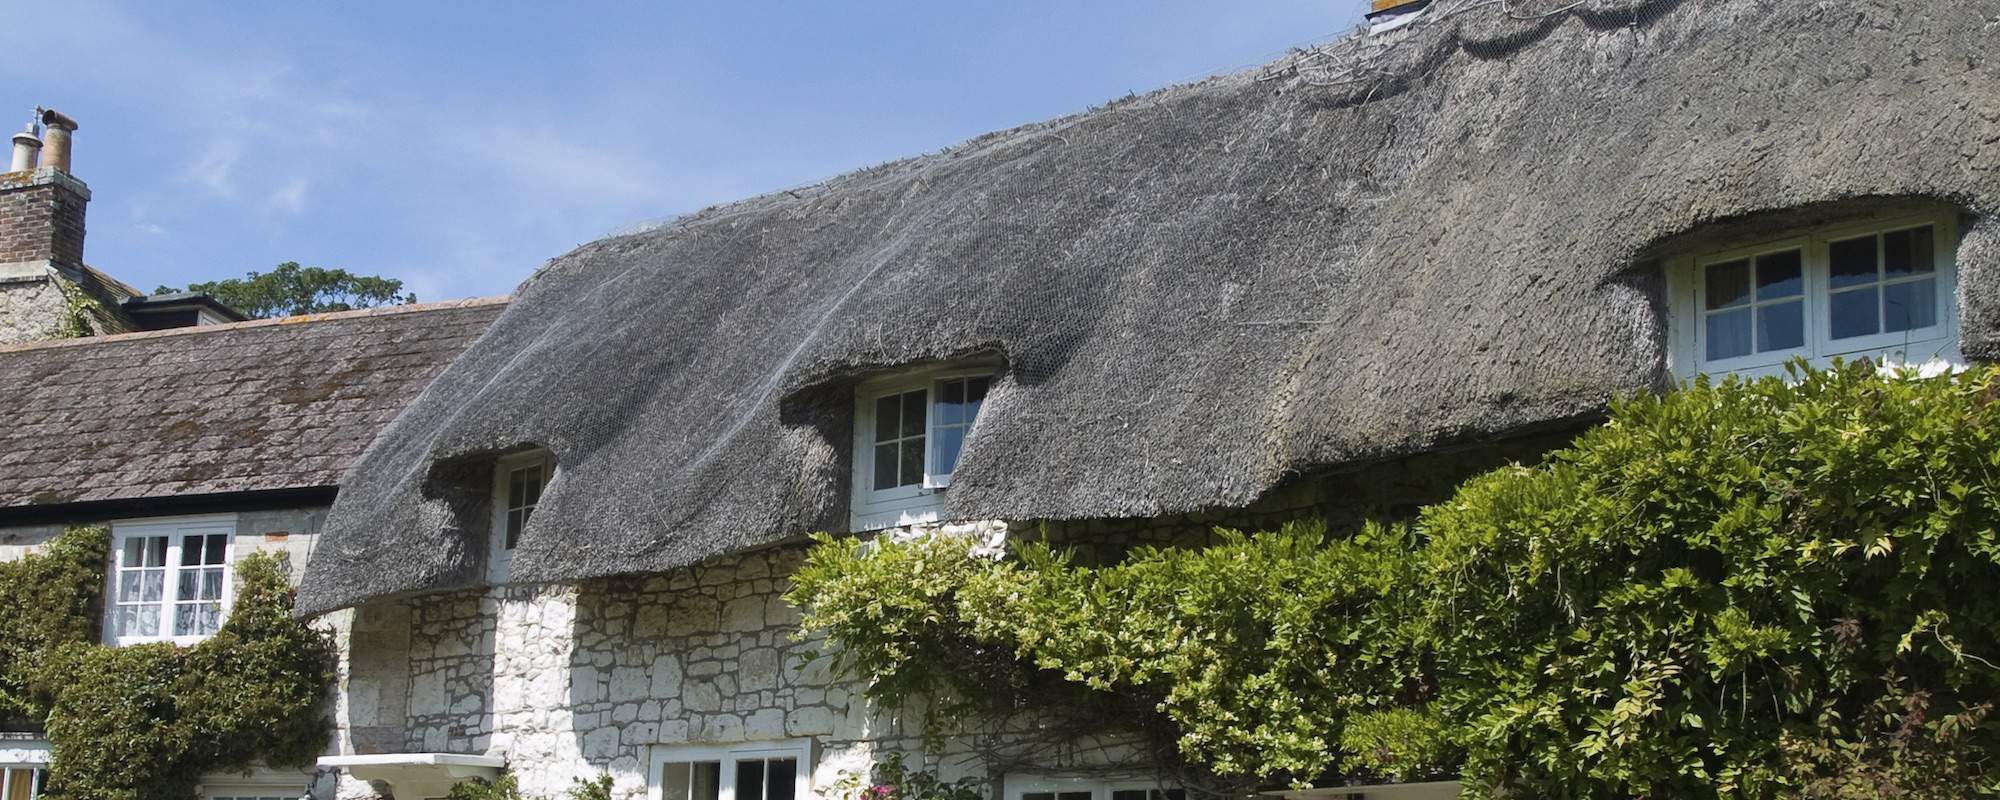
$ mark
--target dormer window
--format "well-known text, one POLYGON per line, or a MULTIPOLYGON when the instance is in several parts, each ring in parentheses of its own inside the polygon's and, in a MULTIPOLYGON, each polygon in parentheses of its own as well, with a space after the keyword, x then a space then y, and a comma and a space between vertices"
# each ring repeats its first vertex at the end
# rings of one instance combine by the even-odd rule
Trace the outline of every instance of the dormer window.
POLYGON ((854 492, 852 528, 862 530, 936 521, 943 506, 943 491, 950 487, 952 473, 989 390, 993 374, 992 367, 958 367, 890 377, 866 382, 857 389, 854 492))
POLYGON ((493 510, 491 551, 495 579, 505 580, 507 566, 526 526, 537 508, 546 485, 553 478, 554 460, 550 451, 539 449, 502 457, 496 462, 492 506, 493 510))
POLYGON ((1675 260, 1669 268, 1674 368, 1681 377, 1735 373, 1753 376, 1782 373, 1784 363, 1798 357, 1822 366, 1837 357, 1903 364, 1960 363, 1955 322, 1955 222, 1947 213, 1809 230, 1787 238, 1697 254, 1675 260))

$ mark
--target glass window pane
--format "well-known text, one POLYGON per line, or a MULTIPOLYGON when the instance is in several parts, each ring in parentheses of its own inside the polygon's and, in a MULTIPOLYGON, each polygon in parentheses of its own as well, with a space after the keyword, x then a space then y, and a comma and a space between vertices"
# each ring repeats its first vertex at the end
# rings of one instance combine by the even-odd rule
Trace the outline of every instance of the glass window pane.
POLYGON ((968 407, 965 417, 966 422, 971 423, 976 417, 990 386, 990 379, 982 377, 968 381, 967 396, 968 407))
POLYGON ((174 607, 174 621, 172 635, 179 636, 193 635, 198 633, 198 606, 193 604, 181 604, 174 607))
POLYGON ((1058 800, 1092 800, 1092 792, 1088 791, 1067 791, 1058 793, 1058 800))
POLYGON ((663 764, 659 780, 664 800, 690 800, 691 780, 691 765, 686 762, 671 762, 663 764))
POLYGON ((765 763, 760 760, 743 760, 736 763, 735 800, 764 800, 764 781, 765 763))
POLYGON ((922 484, 924 469, 925 443, 923 436, 904 441, 901 445, 901 464, 899 481, 896 485, 902 486, 922 484))
POLYGON ((767 786, 765 800, 795 800, 797 759, 772 759, 767 764, 767 786))
POLYGON ((1922 228, 1893 232, 1883 235, 1884 257, 1884 270, 1886 278, 1894 278, 1935 271, 1935 260, 1933 254, 1934 235, 1931 228, 1927 226, 1922 228))
POLYGON ((138 636, 158 636, 159 630, 161 604, 142 604, 125 607, 128 616, 126 628, 127 635, 138 636))
POLYGON ((177 573, 176 599, 185 600, 192 600, 198 597, 201 576, 199 570, 182 570, 177 573))
POLYGON ((509 484, 507 502, 507 508, 518 508, 525 504, 526 488, 523 474, 519 470, 509 472, 509 484))
POLYGON ((1706 359, 1711 361, 1747 355, 1752 352, 1751 331, 1752 313, 1750 308, 1709 315, 1707 319, 1706 359))
POLYGON ((226 562, 228 542, 227 534, 213 534, 208 537, 206 549, 206 560, 202 563, 210 565, 220 565, 226 562))
POLYGON ((521 533, 525 526, 527 518, 527 513, 525 509, 516 509, 508 512, 504 539, 506 549, 513 549, 517 546, 521 533))
POLYGON ((163 598, 165 570, 149 570, 142 573, 141 582, 140 599, 149 602, 157 602, 163 598))
POLYGON ((140 600, 139 593, 142 573, 135 571, 122 571, 118 578, 118 586, 116 600, 126 602, 140 600))
POLYGON ((894 488, 898 485, 899 453, 898 445, 891 443, 874 446, 874 489, 879 490, 894 488))
POLYGON ((1798 249, 1784 252, 1760 256, 1757 260, 1756 278, 1757 282, 1756 296, 1760 301, 1799 295, 1803 293, 1802 278, 1802 254, 1798 249))
POLYGON ((1878 280, 1876 237, 1871 236, 1831 243, 1830 250, 1831 286, 1835 289, 1857 286, 1878 280))
POLYGON ((1876 288, 1870 288, 1835 293, 1831 295, 1830 310, 1830 329, 1832 338, 1840 339, 1879 333, 1878 316, 1878 294, 1876 288))
POLYGON ((1793 349, 1804 345, 1803 301, 1795 300, 1758 307, 1757 312, 1757 348, 1759 352, 1766 352, 1793 349))
POLYGON ((1901 332, 1927 328, 1936 324, 1936 283, 1935 278, 1883 286, 1883 327, 1886 332, 1901 332))
POLYGON ((901 400, 896 396, 886 396, 878 399, 876 403, 875 426, 875 442, 892 441, 898 436, 899 429, 898 412, 901 400))
POLYGON ((1706 308, 1717 309, 1741 304, 1749 300, 1749 262, 1739 260, 1706 267, 1706 308))
POLYGON ((920 435, 924 432, 927 416, 925 405, 927 392, 917 391, 902 395, 901 421, 900 436, 907 437, 920 435))
POLYGON ((1126 790, 1116 790, 1111 793, 1111 800, 1148 800, 1148 791, 1141 789, 1128 789, 1126 790))
POLYGON ((954 425, 963 423, 966 382, 962 380, 953 380, 940 383, 940 399, 938 405, 939 425, 954 425))
POLYGON ((720 774, 721 766, 720 762, 697 762, 693 764, 690 800, 718 800, 719 796, 720 774))
POLYGON ((524 471, 524 482, 526 493, 523 505, 530 506, 538 505, 544 481, 543 468, 538 465, 524 471))
POLYGON ((125 540, 120 561, 121 566, 132 567, 142 566, 145 543, 145 538, 131 538, 125 540))
POLYGON ((219 601, 222 596, 224 577, 224 571, 219 569, 212 569, 203 571, 202 583, 200 591, 200 599, 212 601, 219 601))
POLYGON ((936 436, 936 469, 939 474, 948 474, 953 471, 961 449, 965 429, 961 427, 940 428, 936 436))
POLYGON ((1021 795, 1022 800, 1055 800, 1055 795, 1051 792, 1026 792, 1021 795))
POLYGON ((160 567, 166 565, 166 554, 168 542, 168 537, 164 536, 146 537, 146 545, 148 549, 145 561, 145 567, 160 567))
POLYGON ((181 552, 180 565, 185 566, 198 565, 202 563, 203 547, 207 537, 197 535, 183 537, 181 545, 181 552))

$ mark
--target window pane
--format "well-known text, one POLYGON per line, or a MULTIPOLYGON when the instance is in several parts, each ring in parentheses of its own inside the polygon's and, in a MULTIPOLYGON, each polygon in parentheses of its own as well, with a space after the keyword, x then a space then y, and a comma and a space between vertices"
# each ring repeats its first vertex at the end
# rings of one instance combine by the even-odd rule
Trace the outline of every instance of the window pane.
POLYGON ((1111 800, 1148 800, 1148 791, 1141 789, 1128 789, 1126 790, 1119 790, 1111 792, 1111 800))
POLYGON ((940 383, 940 399, 938 405, 939 425, 956 425, 964 422, 964 409, 966 382, 962 380, 953 380, 940 383))
POLYGON ((691 765, 686 762, 672 762, 663 764, 659 780, 664 800, 690 800, 689 796, 691 787, 691 765))
POLYGON ((1803 301, 1795 300, 1758 307, 1757 312, 1757 348, 1760 353, 1803 347, 1804 338, 1803 301))
POLYGON ((142 566, 144 549, 146 540, 142 538, 130 538, 125 541, 120 562, 121 566, 132 567, 142 566))
POLYGON ((1802 256, 1799 250, 1760 256, 1757 260, 1757 300, 1767 300, 1798 295, 1802 294, 1802 256))
POLYGON ((523 506, 526 500, 526 490, 525 477, 521 471, 516 470, 509 473, 509 483, 507 507, 511 509, 523 506))
POLYGON ((1055 795, 1051 792, 1026 792, 1021 795, 1022 800, 1055 800, 1055 795))
POLYGON ((530 506, 538 505, 545 479, 543 466, 537 465, 525 471, 524 481, 526 490, 525 505, 530 506))
POLYGON ((767 787, 765 800, 795 800, 797 759, 773 759, 768 762, 767 787))
POLYGON ((1838 339, 1874 334, 1879 331, 1878 318, 1878 294, 1876 288, 1863 289, 1831 294, 1830 311, 1831 338, 1838 339))
POLYGON ((141 600, 139 593, 142 573, 135 571, 122 571, 119 576, 116 600, 126 602, 141 600))
POLYGON ((163 598, 165 570, 150 570, 142 573, 141 580, 140 599, 149 602, 159 601, 163 598))
POLYGON ((1883 236, 1884 256, 1884 269, 1886 277, 1893 278, 1935 271, 1933 252, 1934 235, 1931 228, 1927 227, 1889 233, 1883 236))
POLYGON ((1936 283, 1934 278, 1916 281, 1883 286, 1883 327, 1886 332, 1901 332, 1931 327, 1936 324, 1936 283))
POLYGON ((1709 315, 1707 321, 1706 359, 1712 361, 1751 354, 1751 309, 1744 309, 1709 315))
POLYGON ((718 800, 719 793, 721 762, 697 762, 693 764, 690 800, 718 800))
POLYGON ((517 546, 521 533, 526 523, 527 513, 525 509, 516 509, 508 512, 507 517, 505 535, 505 548, 511 550, 517 546))
POLYGON ((900 399, 896 396, 890 396, 877 399, 876 404, 875 429, 875 442, 890 441, 897 438, 899 430, 898 411, 900 407, 900 399))
POLYGON ((206 558, 203 564, 214 565, 220 565, 225 563, 227 554, 227 534, 213 534, 208 537, 206 552, 206 558))
POLYGON ((203 562, 202 555, 206 537, 197 535, 183 537, 181 547, 181 554, 180 565, 185 566, 199 565, 203 562))
POLYGON ((967 396, 968 407, 965 417, 966 422, 971 423, 976 417, 990 386, 990 379, 982 377, 968 381, 967 396))
POLYGON ((874 489, 879 490, 894 488, 898 485, 899 453, 898 445, 892 443, 876 445, 874 452, 874 489))
POLYGON ((764 781, 765 763, 760 760, 745 760, 736 763, 735 800, 764 800, 764 781))
POLYGON ((192 604, 181 604, 174 607, 174 614, 173 635, 178 636, 194 635, 198 633, 198 614, 199 606, 192 604))
POLYGON ((219 569, 210 569, 203 571, 201 587, 199 596, 201 600, 219 601, 222 596, 224 577, 224 571, 219 569))
POLYGON ((1092 800, 1092 792, 1088 791, 1068 791, 1058 793, 1057 800, 1092 800))
POLYGON ((936 437, 936 468, 939 474, 948 474, 953 471, 961 449, 965 429, 961 427, 940 428, 936 437))
POLYGON ((898 486, 917 485, 923 482, 925 446, 923 436, 902 442, 901 447, 901 465, 898 486))
POLYGON ((926 391, 916 391, 902 395, 901 421, 900 436, 907 437, 921 435, 924 431, 926 423, 926 391))
POLYGON ((1865 284, 1878 280, 1876 237, 1870 236, 1830 244, 1831 287, 1837 289, 1865 284))
POLYGON ((14 768, 7 770, 7 800, 30 800, 33 794, 34 782, 33 770, 28 768, 14 768))
POLYGON ((185 600, 197 599, 199 592, 201 573, 197 570, 182 570, 177 573, 176 599, 185 600))
POLYGON ((1747 261, 1734 261, 1709 266, 1706 270, 1706 308, 1717 309, 1741 304, 1749 300, 1749 267, 1747 261))

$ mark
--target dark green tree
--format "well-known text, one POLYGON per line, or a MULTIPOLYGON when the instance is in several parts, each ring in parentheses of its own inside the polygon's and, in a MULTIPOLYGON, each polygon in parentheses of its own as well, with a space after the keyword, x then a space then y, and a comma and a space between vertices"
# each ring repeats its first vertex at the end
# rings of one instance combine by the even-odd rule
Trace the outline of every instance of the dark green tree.
POLYGON ((278 265, 270 272, 250 271, 245 277, 189 284, 184 288, 160 286, 156 293, 203 292, 254 318, 266 318, 370 308, 416 302, 415 294, 403 293, 403 282, 399 279, 351 274, 347 270, 300 266, 299 262, 289 261, 278 265))

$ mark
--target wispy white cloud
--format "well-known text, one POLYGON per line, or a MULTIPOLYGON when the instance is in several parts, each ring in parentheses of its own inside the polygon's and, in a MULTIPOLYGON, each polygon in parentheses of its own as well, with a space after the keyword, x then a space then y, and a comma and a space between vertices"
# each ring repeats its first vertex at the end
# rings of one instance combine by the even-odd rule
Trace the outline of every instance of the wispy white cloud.
POLYGON ((149 236, 160 237, 168 235, 169 232, 167 228, 156 223, 143 222, 133 224, 133 229, 139 233, 149 236))
POLYGON ((275 212, 290 215, 298 215, 304 211, 311 183, 308 178, 299 177, 286 182, 268 195, 267 208, 275 212))

